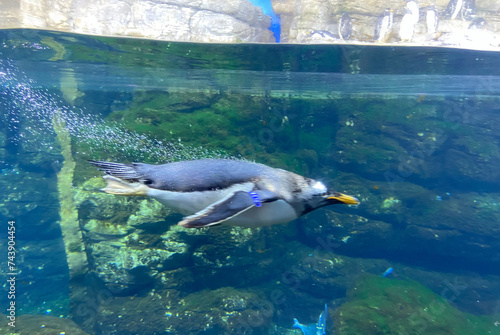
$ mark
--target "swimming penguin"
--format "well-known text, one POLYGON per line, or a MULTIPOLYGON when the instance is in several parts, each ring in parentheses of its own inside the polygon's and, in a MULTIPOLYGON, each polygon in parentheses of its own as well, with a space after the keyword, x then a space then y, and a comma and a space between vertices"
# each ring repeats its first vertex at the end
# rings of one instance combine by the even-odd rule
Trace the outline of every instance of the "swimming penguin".
POLYGON ((138 163, 129 164, 95 161, 88 161, 106 174, 104 178, 108 183, 103 191, 109 194, 147 196, 152 197, 170 208, 187 216, 178 224, 184 227, 191 228, 207 227, 221 224, 248 227, 257 227, 289 222, 315 209, 332 204, 345 204, 354 205, 360 203, 356 198, 334 191, 328 190, 323 183, 280 169, 272 168, 262 164, 228 159, 205 159, 199 160, 175 162, 161 165, 153 165, 138 163))
POLYGON ((388 37, 393 24, 393 10, 389 8, 387 8, 384 12, 384 14, 378 19, 375 27, 374 36, 374 40, 378 42, 385 42, 388 37))
POLYGON ((340 39, 344 41, 348 41, 350 39, 352 32, 352 20, 350 16, 346 13, 344 13, 341 17, 339 21, 338 28, 338 32, 340 39))
POLYGON ((427 33, 430 34, 434 34, 437 32, 437 28, 439 21, 438 14, 436 10, 434 5, 431 5, 427 7, 426 12, 426 19, 427 33))

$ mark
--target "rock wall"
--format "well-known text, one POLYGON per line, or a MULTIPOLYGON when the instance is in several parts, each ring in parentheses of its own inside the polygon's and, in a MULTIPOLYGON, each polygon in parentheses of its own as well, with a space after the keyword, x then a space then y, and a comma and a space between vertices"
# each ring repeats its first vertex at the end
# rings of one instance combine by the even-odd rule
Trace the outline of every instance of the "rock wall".
MULTIPOLYGON (((269 16, 264 15, 262 9, 245 0, 223 2, 215 0, 101 0, 97 1, 79 0, 11 0, 0 3, 0 28, 35 28, 87 34, 140 37, 162 40, 192 42, 232 43, 247 42, 272 43, 276 41, 270 29, 271 21, 269 16)), ((471 15, 450 19, 444 14, 449 0, 436 0, 431 3, 418 2, 420 13, 418 21, 414 24, 412 37, 401 38, 400 29, 403 17, 406 13, 405 3, 398 0, 378 1, 348 0, 272 0, 273 11, 281 18, 281 42, 290 43, 374 43, 375 26, 387 7, 393 10, 394 22, 386 37, 376 43, 462 47, 476 49, 487 49, 498 48, 500 43, 500 4, 494 0, 481 1, 478 5, 471 1, 471 15), (426 12, 429 5, 434 5, 440 22, 435 32, 429 32, 426 21, 426 12), (338 31, 339 21, 344 12, 351 18, 351 35, 347 38, 341 38, 338 31), (486 24, 471 28, 474 19, 483 19, 486 24)))
POLYGON ((476 6, 476 14, 469 20, 458 19, 452 20, 446 19, 444 13, 449 0, 436 0, 429 3, 417 1, 420 11, 420 18, 414 29, 414 37, 409 41, 402 42, 399 33, 400 25, 403 17, 406 12, 404 1, 392 0, 385 1, 369 0, 357 0, 353 1, 341 0, 272 0, 274 12, 281 17, 281 41, 287 43, 373 43, 375 26, 385 9, 390 7, 393 11, 394 23, 385 43, 398 44, 448 46, 457 46, 471 48, 485 48, 498 47, 500 39, 500 18, 498 14, 500 3, 493 0, 479 1, 476 6), (338 31, 339 20, 345 12, 352 18, 352 36, 344 42, 340 37, 338 31), (436 33, 428 34, 426 24, 426 7, 433 4, 438 14, 439 22, 436 33), (487 25, 481 29, 469 29, 472 18, 485 18, 487 25))
POLYGON ((245 0, 222 2, 214 0, 201 0, 197 1, 183 0, 155 0, 151 1, 139 0, 103 0, 95 1, 73 0, 34 0, 18 0, 5 2, 0 5, 1 28, 37 28, 89 34, 140 37, 164 40, 195 42, 222 42, 226 43, 249 42, 275 42, 274 37, 268 29, 270 25, 270 18, 263 15, 262 10, 245 0))

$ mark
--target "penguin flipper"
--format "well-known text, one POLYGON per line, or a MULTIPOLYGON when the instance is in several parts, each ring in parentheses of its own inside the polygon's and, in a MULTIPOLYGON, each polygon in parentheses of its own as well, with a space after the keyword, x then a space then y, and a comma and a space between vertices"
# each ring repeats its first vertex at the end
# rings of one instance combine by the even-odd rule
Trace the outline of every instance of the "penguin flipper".
POLYGON ((178 225, 188 228, 202 228, 217 225, 238 215, 253 207, 260 207, 262 203, 275 201, 279 199, 277 195, 270 191, 260 190, 252 192, 238 191, 225 198, 190 216, 185 217, 178 225))

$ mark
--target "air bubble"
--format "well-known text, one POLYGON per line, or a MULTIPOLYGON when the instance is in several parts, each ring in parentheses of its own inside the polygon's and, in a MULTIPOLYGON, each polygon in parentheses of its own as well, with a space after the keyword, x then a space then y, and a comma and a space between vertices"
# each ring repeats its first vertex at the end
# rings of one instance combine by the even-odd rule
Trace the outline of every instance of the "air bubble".
MULTIPOLYGON (((86 113, 84 109, 71 108, 62 103, 59 96, 49 93, 47 89, 39 88, 36 82, 17 69, 10 59, 0 59, 0 76, 1 90, 0 101, 7 111, 4 115, 10 129, 16 130, 18 138, 23 138, 24 144, 30 144, 34 148, 47 147, 51 149, 55 135, 52 122, 56 115, 64 122, 76 145, 84 145, 87 152, 95 152, 104 151, 112 157, 87 157, 83 159, 106 159, 110 158, 119 159, 131 159, 137 161, 147 161, 152 163, 207 158, 235 158, 220 150, 208 150, 204 148, 182 145, 180 137, 176 143, 162 141, 150 136, 129 130, 117 123, 107 121, 95 115, 86 113), (21 120, 24 127, 21 131, 17 131, 21 120)), ((85 155, 82 151, 80 155, 85 155)))

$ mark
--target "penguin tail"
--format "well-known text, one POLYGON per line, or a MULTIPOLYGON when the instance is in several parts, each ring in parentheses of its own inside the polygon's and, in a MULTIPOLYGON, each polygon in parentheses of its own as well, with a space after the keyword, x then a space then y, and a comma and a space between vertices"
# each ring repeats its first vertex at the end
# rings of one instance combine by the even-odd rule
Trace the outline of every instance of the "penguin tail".
POLYGON ((98 170, 102 171, 109 175, 116 177, 120 179, 137 181, 140 177, 140 176, 135 169, 133 165, 119 163, 98 161, 89 160, 88 162, 98 168, 98 170))

